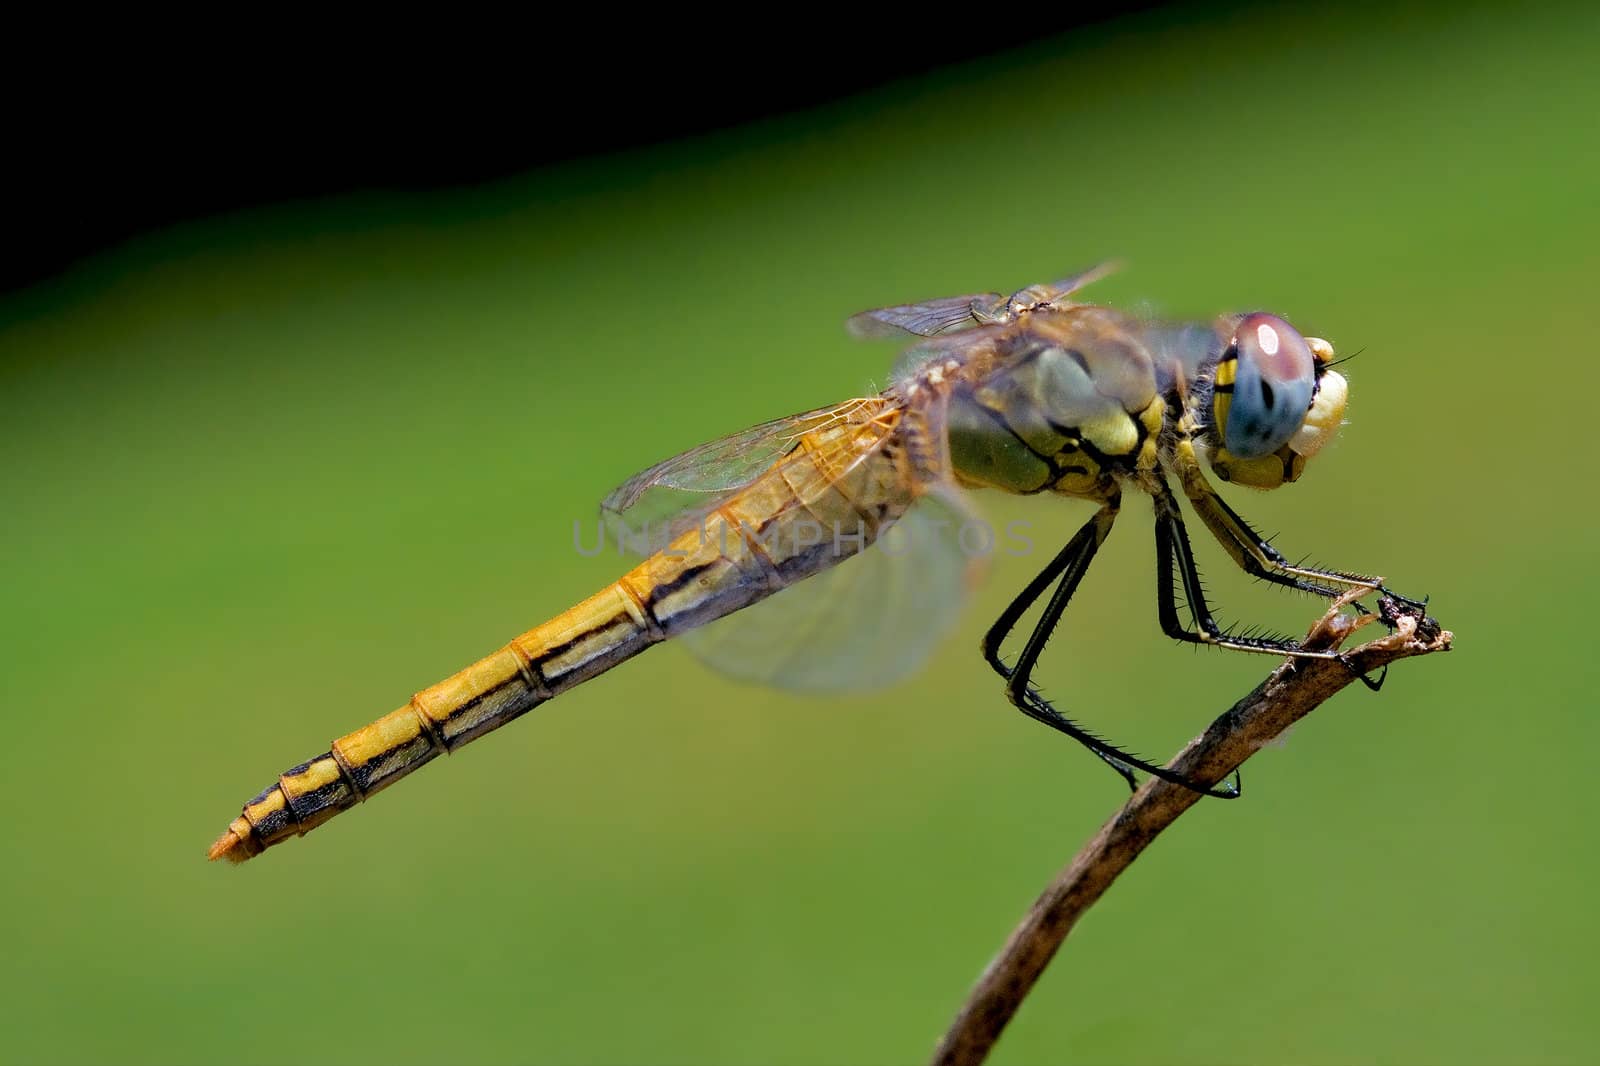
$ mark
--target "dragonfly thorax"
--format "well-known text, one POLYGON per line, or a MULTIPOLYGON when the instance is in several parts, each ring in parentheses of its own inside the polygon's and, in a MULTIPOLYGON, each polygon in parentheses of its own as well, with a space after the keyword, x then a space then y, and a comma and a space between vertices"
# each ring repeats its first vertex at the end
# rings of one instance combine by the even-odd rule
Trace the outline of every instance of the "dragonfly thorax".
POLYGON ((1163 395, 1165 379, 1140 321, 1104 308, 1082 305, 1061 309, 1038 309, 989 336, 987 352, 968 361, 951 392, 948 417, 951 462, 962 481, 1017 493, 1048 491, 1099 499, 1116 480, 1154 470, 1168 406, 1163 395))

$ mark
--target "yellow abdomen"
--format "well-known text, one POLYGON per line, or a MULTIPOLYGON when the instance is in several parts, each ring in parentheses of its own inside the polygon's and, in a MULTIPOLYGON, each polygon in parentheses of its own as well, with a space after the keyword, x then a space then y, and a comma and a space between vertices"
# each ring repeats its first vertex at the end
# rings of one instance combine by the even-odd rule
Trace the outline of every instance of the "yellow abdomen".
POLYGON ((210 848, 209 858, 242 862, 281 841, 309 831, 438 756, 506 724, 558 694, 596 676, 666 638, 731 613, 866 547, 912 503, 915 483, 899 469, 904 456, 879 446, 885 438, 882 412, 864 411, 858 418, 805 435, 785 459, 621 579, 558 616, 522 634, 496 652, 413 696, 407 705, 333 742, 329 751, 287 771, 250 802, 210 848), (784 536, 801 522, 846 525, 860 539, 784 536))

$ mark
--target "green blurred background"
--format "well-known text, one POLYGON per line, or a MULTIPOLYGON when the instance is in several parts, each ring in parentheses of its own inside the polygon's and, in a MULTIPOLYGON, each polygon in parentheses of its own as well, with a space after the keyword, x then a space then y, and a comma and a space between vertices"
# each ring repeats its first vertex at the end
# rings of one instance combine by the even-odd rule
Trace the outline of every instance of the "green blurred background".
MULTIPOLYGON (((876 1063, 922 1059, 1023 908, 1125 795, 1096 759, 1013 713, 975 652, 978 634, 1042 559, 1003 559, 934 669, 875 698, 806 699, 733 685, 670 646, 627 665, 321 830, 236 870, 205 864, 204 846, 275 773, 614 578, 620 562, 574 555, 571 524, 632 470, 700 440, 881 385, 894 348, 851 343, 840 319, 863 306, 1048 279, 1114 254, 1132 263, 1094 298, 1188 315, 1266 306, 1353 352, 1350 426, 1296 487, 1229 497, 1291 552, 1386 575, 1458 633, 1455 653, 1398 666, 1381 696, 1350 689, 1250 765, 1244 802, 1203 804, 1146 855, 1077 931, 998 1048, 996 1062, 1581 1062, 1596 1055, 1596 839, 1586 761, 1600 739, 1590 635, 1596 508, 1590 484, 1600 172, 1600 19, 1583 7, 1438 12, 1143 14, 759 124, 429 197, 350 197, 190 224, 136 241, 0 303, 1 649, 9 751, 0 834, 0 1060, 17 1061, 876 1063)), ((1044 683, 1090 724, 1145 751, 1172 752, 1271 665, 1175 647, 1155 627, 1148 520, 1134 500, 1051 648, 1044 683)), ((1319 608, 1247 583, 1204 544, 1222 613, 1300 631, 1319 608)), ((989 498, 991 516, 1031 520, 1041 542, 1071 535, 1085 504, 989 498)))

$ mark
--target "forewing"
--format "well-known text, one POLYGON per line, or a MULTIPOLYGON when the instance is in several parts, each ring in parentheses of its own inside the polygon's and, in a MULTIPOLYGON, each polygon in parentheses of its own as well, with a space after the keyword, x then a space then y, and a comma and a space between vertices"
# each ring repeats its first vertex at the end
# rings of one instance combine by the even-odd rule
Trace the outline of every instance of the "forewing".
POLYGON ((865 398, 773 420, 690 449, 642 471, 611 492, 601 503, 602 522, 620 549, 642 555, 658 549, 682 533, 693 528, 727 496, 749 485, 795 448, 801 435, 848 417, 863 405, 884 404, 879 398, 865 398))
POLYGON ((889 686, 916 672, 950 632, 984 569, 985 555, 972 550, 983 547, 985 527, 963 495, 951 487, 925 493, 878 542, 829 569, 798 582, 739 612, 687 633, 680 638, 695 656, 719 673, 741 680, 804 692, 862 691, 889 686))
POLYGON ((848 319, 846 325, 853 335, 863 338, 890 337, 907 333, 927 337, 969 329, 991 320, 986 316, 994 314, 1004 307, 1004 297, 997 293, 983 293, 935 299, 917 303, 886 307, 859 312, 848 319))

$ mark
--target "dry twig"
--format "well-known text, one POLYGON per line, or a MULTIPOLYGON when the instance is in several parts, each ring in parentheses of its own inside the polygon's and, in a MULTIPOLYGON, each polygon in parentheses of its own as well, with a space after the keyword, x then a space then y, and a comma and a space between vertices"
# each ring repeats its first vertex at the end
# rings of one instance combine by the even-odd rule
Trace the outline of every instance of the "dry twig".
MULTIPOLYGON (((981 977, 937 1048, 932 1062, 941 1066, 974 1066, 982 1062, 1076 922, 1143 850, 1201 797, 1194 791, 1152 778, 1143 785, 1046 888, 981 977)), ((1220 782, 1253 754, 1357 677, 1338 660, 1289 660, 1282 665, 1185 748, 1170 765, 1173 770, 1206 785, 1220 782)), ((1380 608, 1395 625, 1393 632, 1349 652, 1348 659, 1360 672, 1379 671, 1396 660, 1450 649, 1452 635, 1421 614, 1385 597, 1380 608)), ((1341 598, 1311 630, 1307 647, 1337 647, 1356 630, 1376 619, 1371 615, 1349 616, 1340 611, 1353 597, 1341 598)))

